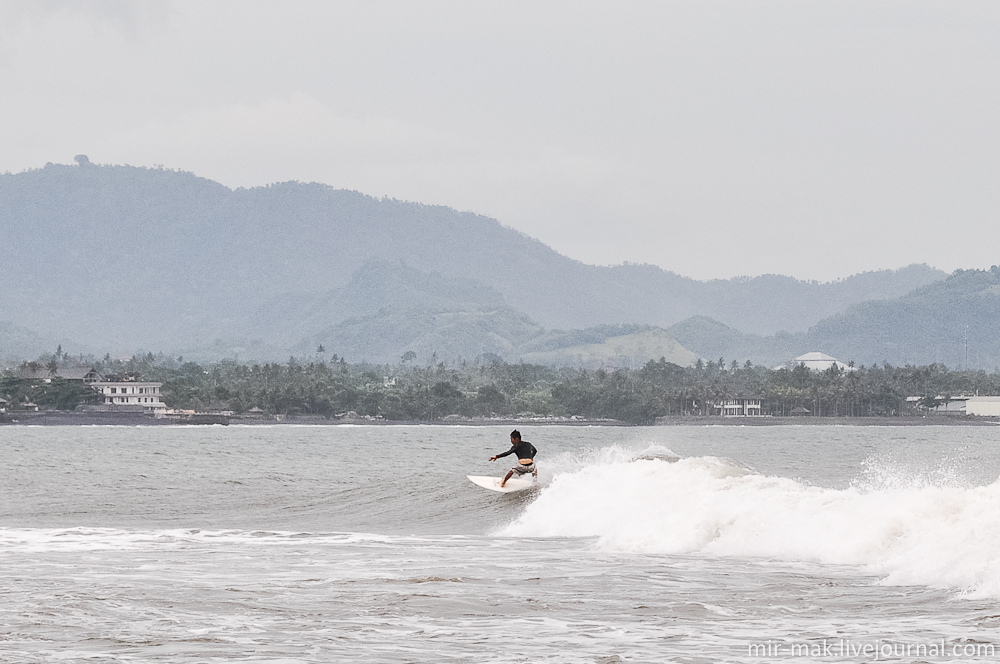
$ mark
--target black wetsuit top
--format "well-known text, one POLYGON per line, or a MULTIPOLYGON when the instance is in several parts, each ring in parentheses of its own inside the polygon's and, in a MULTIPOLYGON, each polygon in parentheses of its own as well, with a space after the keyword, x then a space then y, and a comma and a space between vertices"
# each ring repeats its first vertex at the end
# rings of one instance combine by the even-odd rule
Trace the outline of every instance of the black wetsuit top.
POLYGON ((509 455, 516 452, 518 459, 528 458, 533 459, 537 451, 531 443, 527 441, 522 440, 511 445, 513 446, 506 452, 496 455, 498 459, 509 455))

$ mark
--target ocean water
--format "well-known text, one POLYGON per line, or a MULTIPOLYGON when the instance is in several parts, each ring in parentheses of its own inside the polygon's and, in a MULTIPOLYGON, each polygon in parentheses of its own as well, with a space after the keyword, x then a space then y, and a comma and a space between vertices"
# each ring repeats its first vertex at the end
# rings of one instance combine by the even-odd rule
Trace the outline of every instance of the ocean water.
POLYGON ((539 487, 518 495, 494 494, 467 482, 466 474, 502 474, 510 458, 491 464, 487 457, 508 447, 506 427, 18 427, 0 427, 0 662, 874 662, 1000 662, 1000 427, 521 427, 538 449, 539 487))

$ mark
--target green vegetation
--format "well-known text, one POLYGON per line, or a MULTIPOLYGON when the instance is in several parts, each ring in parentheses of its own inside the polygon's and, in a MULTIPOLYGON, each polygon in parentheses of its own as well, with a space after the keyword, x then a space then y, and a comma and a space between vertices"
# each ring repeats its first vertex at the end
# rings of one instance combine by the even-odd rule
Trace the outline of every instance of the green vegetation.
MULTIPOLYGON (((164 399, 173 408, 246 412, 256 408, 270 414, 312 415, 333 418, 349 413, 400 421, 436 421, 453 414, 471 418, 547 416, 575 416, 583 418, 609 418, 636 424, 647 424, 662 416, 700 416, 717 414, 715 404, 727 398, 761 398, 764 414, 787 416, 794 408, 806 408, 815 416, 893 417, 907 413, 907 407, 919 412, 959 394, 1000 395, 1000 374, 977 371, 950 371, 942 365, 895 367, 888 365, 861 366, 852 371, 833 369, 817 373, 802 367, 775 370, 720 360, 683 367, 663 360, 651 361, 640 369, 592 370, 501 362, 447 364, 441 361, 419 366, 410 353, 394 365, 350 364, 334 355, 329 361, 246 364, 228 361, 204 365, 151 354, 125 362, 106 359, 94 364, 101 373, 128 374, 163 383, 164 399), (907 396, 922 396, 921 402, 907 406, 907 396)), ((16 407, 27 400, 44 407, 69 409, 89 399, 84 386, 59 380, 17 379, 9 372, 0 379, 0 395, 16 407)), ((38 364, 46 367, 54 358, 42 357, 38 364)))
POLYGON ((11 409, 24 408, 25 404, 36 404, 40 409, 71 410, 82 404, 97 403, 98 396, 95 391, 79 382, 55 378, 45 381, 16 378, 10 375, 0 375, 0 397, 8 401, 11 409))
MULTIPOLYGON (((660 357, 676 364, 689 365, 696 361, 697 356, 677 342, 665 329, 653 327, 644 327, 634 332, 605 337, 561 347, 554 347, 542 350, 552 334, 543 335, 532 344, 519 347, 519 356, 525 361, 543 364, 585 367, 595 365, 610 365, 621 367, 645 364, 648 359, 660 357)), ((572 343, 567 340, 559 339, 565 343, 572 343)), ((580 333, 586 333, 592 330, 584 330, 580 333)), ((601 326, 606 329, 614 326, 601 326)))

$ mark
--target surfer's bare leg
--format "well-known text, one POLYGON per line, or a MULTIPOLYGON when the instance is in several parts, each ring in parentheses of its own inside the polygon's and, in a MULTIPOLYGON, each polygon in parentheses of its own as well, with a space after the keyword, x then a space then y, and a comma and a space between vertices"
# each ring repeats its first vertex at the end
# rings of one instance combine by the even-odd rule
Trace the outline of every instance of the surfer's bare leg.
POLYGON ((500 485, 502 489, 505 485, 506 481, 508 481, 511 477, 514 471, 510 469, 500 484, 500 485))

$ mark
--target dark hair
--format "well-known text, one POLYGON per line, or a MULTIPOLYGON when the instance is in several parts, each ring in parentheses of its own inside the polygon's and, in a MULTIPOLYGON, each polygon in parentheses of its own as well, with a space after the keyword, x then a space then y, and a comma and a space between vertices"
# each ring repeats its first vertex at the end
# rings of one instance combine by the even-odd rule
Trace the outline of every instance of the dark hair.
POLYGON ((510 434, 510 437, 513 438, 520 440, 521 438, 521 434, 518 430, 514 429, 510 434))

